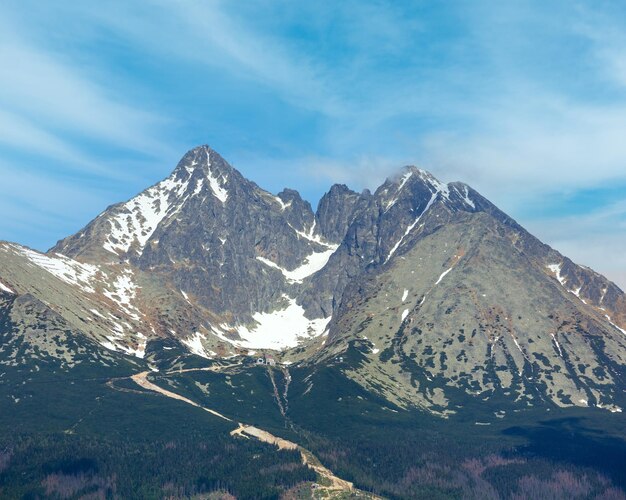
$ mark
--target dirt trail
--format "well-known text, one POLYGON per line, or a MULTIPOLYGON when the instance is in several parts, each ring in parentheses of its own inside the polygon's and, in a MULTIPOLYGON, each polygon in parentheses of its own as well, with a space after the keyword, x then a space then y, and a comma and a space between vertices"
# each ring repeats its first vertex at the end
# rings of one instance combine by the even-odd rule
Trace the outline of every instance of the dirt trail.
POLYGON ((231 432, 231 436, 254 437, 261 441, 275 445, 280 449, 299 450, 303 463, 313 470, 323 478, 324 478, 331 484, 325 485, 320 485, 319 489, 323 489, 327 491, 352 491, 354 488, 353 483, 337 477, 327 468, 323 466, 315 456, 308 450, 290 441, 275 436, 268 432, 253 426, 246 425, 239 423, 239 427, 231 432))
POLYGON ((303 463, 312 469, 322 477, 326 479, 331 483, 327 486, 322 486, 323 489, 329 492, 348 491, 354 491, 354 487, 353 483, 342 479, 334 475, 329 469, 322 465, 314 455, 304 448, 299 447, 303 461, 303 463))
POLYGON ((191 405, 202 409, 222 419, 232 422, 232 419, 228 418, 216 411, 202 406, 187 398, 162 388, 154 384, 147 380, 147 375, 152 372, 148 371, 144 371, 131 377, 134 382, 144 389, 156 392, 173 399, 179 400, 191 405))
MULTIPOLYGON (((356 492, 352 483, 336 476, 327 468, 308 450, 292 442, 273 435, 266 431, 250 425, 243 424, 238 422, 238 427, 229 433, 232 437, 238 436, 247 438, 251 437, 276 446, 281 450, 297 450, 301 453, 302 462, 317 473, 322 480, 318 485, 317 491, 330 494, 344 492, 356 492)), ((185 397, 163 388, 147 380, 147 376, 153 372, 145 371, 130 377, 135 383, 144 389, 155 392, 172 399, 178 400, 199 408, 227 421, 234 422, 233 420, 214 410, 204 407, 185 397)), ((188 369, 169 372, 166 374, 174 374, 183 372, 202 371, 218 371, 238 365, 228 365, 217 367, 188 369)), ((370 499, 375 497, 367 495, 370 499)))
POLYGON ((225 369, 242 366, 238 363, 227 365, 219 365, 207 367, 197 368, 180 369, 176 370, 176 369, 165 372, 167 374, 176 374, 192 372, 199 371, 208 371, 219 372, 225 369))
POLYGON ((230 433, 231 436, 239 436, 246 437, 251 436, 256 438, 261 441, 275 445, 280 449, 294 450, 298 449, 298 445, 292 442, 275 436, 268 432, 253 426, 246 425, 239 423, 239 427, 230 433))

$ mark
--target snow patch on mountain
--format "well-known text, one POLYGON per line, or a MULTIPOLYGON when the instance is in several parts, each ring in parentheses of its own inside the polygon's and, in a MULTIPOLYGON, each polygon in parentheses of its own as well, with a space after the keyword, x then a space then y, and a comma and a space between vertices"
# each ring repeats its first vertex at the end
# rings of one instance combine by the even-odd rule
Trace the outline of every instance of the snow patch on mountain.
POLYGON ((281 211, 283 211, 290 207, 292 205, 292 201, 290 201, 287 203, 284 202, 281 198, 277 196, 273 196, 273 198, 281 207, 281 211))
POLYGON ((611 325, 612 325, 621 332, 625 335, 626 335, 626 330, 623 329, 614 323, 609 315, 605 314, 605 316, 611 325))
POLYGON ((392 248, 385 261, 386 264, 389 260, 397 250, 406 237, 414 228, 418 223, 423 215, 428 211, 436 199, 438 194, 442 191, 435 190, 426 206, 413 223, 412 223, 406 228, 405 232, 392 248))
POLYGON ((435 284, 436 285, 438 285, 447 274, 452 270, 454 266, 452 266, 441 274, 435 284))
POLYGON ((107 250, 117 255, 129 251, 134 242, 138 243, 137 253, 141 254, 147 242, 163 219, 172 211, 180 197, 184 194, 188 187, 188 179, 178 179, 173 175, 133 198, 119 207, 114 215, 109 219, 110 227, 110 232, 103 246, 107 250))
MULTIPOLYGON (((567 282, 566 278, 561 275, 562 264, 551 264, 546 266, 555 276, 561 285, 570 293, 574 295, 585 304, 588 303, 579 295, 583 287, 579 287, 575 289, 570 289, 566 286, 567 282)), ((603 300, 604 296, 600 299, 603 300)))
POLYGON ((107 337, 107 341, 101 341, 100 345, 110 350, 127 354, 138 358, 143 359, 145 355, 145 351, 147 343, 147 339, 142 339, 138 342, 137 347, 129 346, 119 343, 117 339, 113 337, 107 337))
POLYGON ((562 264, 550 264, 546 266, 551 272, 555 274, 555 276, 561 285, 565 286, 566 281, 564 277, 561 276, 560 272, 562 268, 562 264))
MULTIPOLYGON (((209 183, 211 189, 215 197, 223 203, 227 201, 228 197, 228 193, 226 189, 220 185, 220 183, 218 179, 210 169, 207 174, 207 179, 209 183)), ((223 180, 226 182, 226 179, 223 180)))
POLYGON ((289 225, 299 236, 312 242, 317 243, 326 247, 330 249, 333 248, 333 252, 338 247, 325 241, 317 234, 315 234, 316 226, 317 222, 314 220, 312 225, 308 233, 303 232, 296 229, 290 224, 289 225))
POLYGON ((220 175, 221 179, 216 175, 213 169, 211 169, 212 164, 211 161, 211 151, 205 148, 204 153, 206 156, 206 177, 210 188, 213 194, 222 204, 226 202, 228 198, 228 192, 224 186, 228 182, 228 178, 223 174, 220 175))
POLYGON ((188 347, 192 353, 206 358, 210 358, 210 357, 203 345, 204 336, 199 332, 195 332, 192 336, 182 340, 182 343, 188 347))
POLYGON ((562 352, 561 347, 554 333, 551 333, 551 336, 557 349, 560 356, 563 357, 563 353, 562 352))
MULTIPOLYGON (((395 193, 399 193, 410 178, 412 177, 413 173, 412 171, 407 171, 403 176, 400 181, 400 183, 395 193)), ((396 195, 392 200, 388 202, 385 208, 388 210, 397 202, 398 196, 396 195)))
POLYGON ((450 191, 449 193, 449 186, 435 178, 433 175, 426 171, 420 169, 419 171, 421 177, 430 187, 434 189, 434 193, 438 194, 441 193, 442 197, 449 200, 450 191))
POLYGON ((197 196, 201 191, 203 186, 204 180, 205 179, 199 179, 197 182, 196 187, 193 193, 193 196, 197 196))
POLYGON ((405 174, 401 180, 397 190, 398 191, 402 190, 402 189, 406 183, 411 177, 414 174, 412 173, 414 172, 410 171, 406 173, 405 174))
POLYGON ((147 345, 147 341, 143 340, 145 341, 140 342, 137 348, 134 352, 134 355, 142 360, 145 356, 145 350, 147 345))
POLYGON ((303 264, 297 268, 290 271, 281 267, 275 263, 261 256, 257 256, 256 259, 268 266, 278 270, 292 283, 301 283, 304 279, 322 269, 326 264, 331 256, 338 247, 334 245, 327 250, 322 252, 315 252, 307 256, 303 264))
POLYGON ((463 186, 464 188, 464 199, 465 203, 472 207, 474 210, 476 207, 474 201, 470 199, 469 195, 469 191, 467 186, 463 186))
POLYGON ((83 264, 60 254, 54 254, 54 256, 50 256, 16 245, 10 245, 14 250, 24 256, 33 264, 43 269, 68 284, 77 286, 82 290, 89 293, 96 293, 93 287, 95 277, 99 270, 97 266, 89 264, 83 264))
POLYGON ((404 309, 401 316, 401 321, 404 321, 408 315, 409 313, 409 309, 404 309))
POLYGON ((512 331, 511 333, 511 336, 516 347, 525 359, 527 359, 530 363, 530 361, 524 352, 512 331))
POLYGON ((0 290, 2 290, 10 294, 15 294, 15 292, 1 282, 0 283, 0 290))
POLYGON ((131 270, 126 270, 116 278, 112 285, 113 285, 113 290, 104 290, 103 294, 117 304, 121 310, 134 320, 139 321, 140 319, 140 311, 133 303, 136 297, 137 287, 133 281, 133 274, 131 270))
POLYGON ((294 299, 284 295, 283 297, 288 303, 287 307, 271 312, 258 312, 253 315, 256 325, 251 328, 239 325, 236 329, 242 340, 238 341, 228 340, 240 347, 252 349, 274 349, 279 350, 296 346, 304 339, 320 336, 328 325, 330 318, 321 318, 310 320, 305 317, 305 311, 294 299))

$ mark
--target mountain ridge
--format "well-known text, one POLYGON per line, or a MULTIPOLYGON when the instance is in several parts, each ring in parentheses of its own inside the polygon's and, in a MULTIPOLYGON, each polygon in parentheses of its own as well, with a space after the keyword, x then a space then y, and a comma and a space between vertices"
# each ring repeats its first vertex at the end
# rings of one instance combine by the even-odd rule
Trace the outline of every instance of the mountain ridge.
POLYGON ((430 173, 413 166, 404 167, 375 190, 358 193, 341 184, 332 185, 314 210, 295 190, 285 188, 275 196, 244 177, 206 144, 187 151, 169 176, 128 200, 111 206, 75 234, 61 240, 44 255, 10 243, 0 245, 0 282, 8 289, 47 302, 72 327, 107 349, 143 358, 152 341, 171 338, 201 357, 214 358, 273 350, 283 362, 333 363, 357 348, 359 361, 343 372, 359 384, 402 407, 415 406, 444 415, 454 412, 454 392, 502 394, 517 402, 549 401, 558 405, 595 405, 619 411, 626 352, 626 296, 616 285, 590 269, 579 266, 541 242, 466 183, 442 183, 430 173), (553 305, 552 318, 543 308, 536 296, 553 305))

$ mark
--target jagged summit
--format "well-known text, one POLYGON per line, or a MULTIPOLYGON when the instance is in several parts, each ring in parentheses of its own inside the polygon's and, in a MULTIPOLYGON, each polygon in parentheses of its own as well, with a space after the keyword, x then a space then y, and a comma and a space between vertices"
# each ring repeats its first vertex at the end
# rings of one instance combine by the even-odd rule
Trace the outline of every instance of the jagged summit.
POLYGON ((429 171, 417 166, 413 165, 405 165, 387 177, 386 181, 390 182, 395 183, 401 182, 404 177, 408 177, 414 175, 420 178, 425 179, 436 179, 436 177, 429 171))
MULTIPOLYGON (((275 196, 246 179, 217 153, 205 145, 188 151, 169 177, 124 203, 112 206, 76 235, 61 241, 52 251, 73 257, 107 263, 120 262, 148 273, 158 274, 172 290, 175 300, 182 300, 196 309, 191 333, 187 322, 182 329, 201 345, 219 339, 230 344, 279 348, 295 345, 297 338, 320 334, 329 317, 308 313, 296 301, 297 291, 309 277, 323 267, 336 247, 336 243, 323 235, 309 203, 295 190, 286 189, 275 196), (277 325, 273 312, 283 310, 288 323, 277 325), (281 333, 276 339, 265 338, 267 332, 281 333)), ((166 328, 165 332, 182 330, 177 318, 175 328, 166 328)))
POLYGON ((230 165, 226 161, 220 154, 208 145, 201 145, 189 150, 181 159, 174 170, 174 172, 184 170, 191 174, 197 170, 201 170, 205 174, 211 174, 216 177, 226 177, 231 174, 235 173, 241 176, 239 172, 230 165))
POLYGON ((363 204, 365 200, 371 196, 369 191, 360 195, 353 191, 343 184, 335 184, 330 189, 319 201, 316 213, 316 219, 319 230, 323 237, 332 242, 339 243, 345 236, 347 230, 354 217, 359 205, 363 204))
POLYGON ((387 211, 401 199, 413 200, 415 202, 422 199, 424 195, 428 198, 428 191, 431 198, 428 202, 429 207, 437 201, 441 201, 453 210, 474 211, 479 210, 479 206, 485 209, 490 204, 479 194, 468 185, 458 181, 447 183, 442 182, 430 172, 416 166, 410 165, 404 167, 394 174, 388 177, 385 181, 376 191, 375 195, 381 198, 381 202, 387 211))
MULTIPOLYGON (((605 476, 592 479, 589 458, 605 454, 616 477, 622 478, 624 443, 608 446, 617 437, 623 438, 626 397, 626 294, 606 278, 570 260, 541 242, 465 183, 444 183, 417 167, 405 167, 374 191, 355 192, 344 185, 331 186, 314 211, 295 189, 272 194, 246 179, 207 145, 189 150, 168 177, 129 200, 110 207, 88 225, 44 254, 14 243, 0 242, 0 415, 8 438, 0 448, 0 497, 72 494, 132 495, 138 489, 159 496, 211 495, 217 483, 236 493, 227 468, 213 466, 217 455, 231 468, 249 459, 249 471, 269 469, 267 496, 407 497, 520 498, 566 496, 619 498, 605 476), (137 478, 118 489, 111 436, 120 436, 122 466, 144 441, 146 456, 157 455, 160 474, 151 487, 137 478), (160 455, 191 463, 201 455, 212 459, 181 475, 191 480, 186 490, 160 455), (368 493, 333 475, 329 467, 352 472, 356 482, 369 475, 389 480, 365 482, 368 493), (66 451, 87 442, 78 477, 66 451), (274 468, 282 451, 243 438, 286 444, 291 457, 274 468), (312 475, 295 475, 303 457, 320 476, 307 494, 312 475), (32 446, 36 446, 36 464, 46 474, 32 480, 32 446), (325 461, 325 465, 291 439, 301 439, 325 461), (562 469, 570 449, 573 453, 571 478, 562 469), (536 481, 528 475, 534 463, 541 471, 536 481), (25 469, 32 486, 21 487, 25 469), (560 471, 550 479, 545 467, 560 471), (244 446, 231 446, 229 434, 244 446), (107 438, 99 450, 97 436, 107 438)), ((238 495, 248 498, 260 492, 253 479, 238 495)))
POLYGON ((468 391, 505 391, 523 399, 533 392, 559 404, 618 404, 612 392, 622 378, 619 365, 626 363, 626 295, 608 280, 572 262, 539 241, 468 185, 460 182, 443 183, 429 172, 413 166, 405 167, 372 192, 357 193, 344 185, 334 185, 320 200, 315 212, 296 190, 286 189, 275 195, 250 182, 206 144, 186 152, 171 175, 126 202, 114 205, 76 234, 61 241, 45 257, 7 246, 8 271, 0 276, 0 283, 18 293, 29 291, 41 278, 24 259, 65 283, 55 284, 54 294, 34 294, 40 300, 53 304, 59 293, 72 298, 55 306, 105 347, 132 353, 142 352, 149 338, 173 337, 201 356, 215 357, 258 348, 285 349, 314 343, 319 363, 346 352, 356 342, 371 342, 366 358, 375 368, 380 382, 372 386, 367 365, 355 367, 351 376, 358 382, 401 405, 416 404, 445 413, 448 389, 439 390, 430 380, 446 380, 449 386, 468 391), (414 377, 392 394, 382 389, 391 380, 402 380, 414 377), (89 328, 80 323, 81 311, 99 311, 90 315, 89 328), (603 364, 607 367, 601 377, 589 369, 603 364), (533 379, 518 380, 525 370, 533 379))
POLYGON ((184 207, 211 206, 213 210, 225 210, 232 194, 236 197, 238 193, 249 190, 254 184, 248 181, 216 152, 208 146, 204 145, 192 149, 186 153, 169 176, 127 201, 110 207, 76 235, 60 241, 50 250, 73 257, 82 256, 100 256, 113 255, 125 260, 130 255, 141 255, 158 229, 177 217, 184 207))

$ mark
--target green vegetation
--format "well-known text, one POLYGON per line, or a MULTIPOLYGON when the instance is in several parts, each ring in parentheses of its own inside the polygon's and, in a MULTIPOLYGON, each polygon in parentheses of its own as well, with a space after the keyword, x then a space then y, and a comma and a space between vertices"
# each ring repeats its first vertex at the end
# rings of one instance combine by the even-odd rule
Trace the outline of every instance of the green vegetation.
POLYGON ((43 496, 58 496, 62 498, 74 498, 91 492, 121 498, 161 498, 169 495, 179 497, 218 491, 227 492, 242 498, 275 498, 283 491, 303 482, 315 480, 315 474, 301 464, 299 454, 295 451, 276 452, 271 446, 254 441, 233 440, 229 436, 207 432, 202 436, 182 437, 164 440, 110 439, 92 436, 53 434, 4 439, 4 452, 9 458, 4 471, 0 473, 0 495, 4 498, 17 498, 43 496))
POLYGON ((21 367, 2 367, 0 382, 0 498, 78 498, 88 494, 98 498, 183 498, 213 492, 229 493, 239 498, 276 498, 293 487, 315 480, 315 473, 302 464, 298 451, 279 451, 273 446, 253 440, 231 438, 229 433, 236 425, 211 416, 202 410, 142 390, 126 377, 135 372, 121 357, 115 368, 84 364, 63 372, 52 364, 43 364, 35 371, 21 367), (116 378, 112 385, 107 385, 111 378, 116 378))
POLYGON ((0 498, 78 498, 85 495, 114 498, 207 497, 211 492, 243 498, 310 498, 315 473, 301 463, 298 451, 279 451, 272 445, 229 435, 238 422, 255 425, 304 446, 340 478, 354 482, 356 487, 389 498, 511 498, 515 497, 586 498, 622 498, 626 480, 626 448, 624 416, 590 409, 562 409, 548 404, 521 410, 504 396, 484 402, 461 391, 454 397, 463 410, 445 420, 417 410, 406 411, 371 393, 343 373, 365 361, 359 345, 338 359, 308 367, 291 367, 288 375, 279 367, 256 366, 246 363, 217 372, 180 370, 212 364, 190 356, 168 373, 168 359, 159 360, 161 371, 150 374, 150 381, 234 419, 229 423, 198 408, 141 389, 128 378, 137 368, 120 355, 113 366, 84 363, 65 371, 50 363, 34 367, 1 367, 0 398, 4 403, 0 418, 0 498), (280 398, 274 392, 270 369, 280 398), (504 411, 498 417, 493 408, 504 411))

